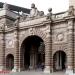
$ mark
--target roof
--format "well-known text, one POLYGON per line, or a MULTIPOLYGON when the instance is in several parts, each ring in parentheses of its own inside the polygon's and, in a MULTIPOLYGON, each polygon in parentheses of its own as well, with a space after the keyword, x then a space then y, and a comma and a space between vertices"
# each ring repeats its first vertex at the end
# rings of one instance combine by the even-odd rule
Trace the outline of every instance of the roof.
MULTIPOLYGON (((30 9, 25 8, 13 5, 9 4, 8 3, 9 7, 9 10, 20 12, 22 11, 23 12, 29 14, 30 13, 30 9)), ((0 2, 0 8, 3 8, 3 4, 5 3, 0 2)))

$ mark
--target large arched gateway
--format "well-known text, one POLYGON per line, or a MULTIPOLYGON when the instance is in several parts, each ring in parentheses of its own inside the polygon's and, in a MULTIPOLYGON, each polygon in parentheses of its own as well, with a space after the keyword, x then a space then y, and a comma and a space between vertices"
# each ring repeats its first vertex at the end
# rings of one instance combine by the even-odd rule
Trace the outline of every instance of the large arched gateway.
POLYGON ((21 46, 21 51, 20 49, 21 53, 21 66, 23 70, 34 69, 34 70, 37 69, 44 69, 45 55, 44 49, 45 47, 43 40, 39 37, 37 36, 30 36, 26 38, 23 42, 21 46))

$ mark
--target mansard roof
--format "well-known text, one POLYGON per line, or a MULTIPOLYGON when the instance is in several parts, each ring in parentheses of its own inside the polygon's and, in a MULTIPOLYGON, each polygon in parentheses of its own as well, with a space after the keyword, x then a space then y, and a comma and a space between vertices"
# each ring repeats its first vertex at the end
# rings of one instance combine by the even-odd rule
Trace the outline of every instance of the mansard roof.
MULTIPOLYGON (((7 5, 9 5, 9 9, 13 11, 21 12, 21 11, 28 14, 30 13, 30 9, 25 8, 13 5, 9 4, 7 5)), ((0 8, 3 8, 3 4, 5 3, 0 2, 0 8)))

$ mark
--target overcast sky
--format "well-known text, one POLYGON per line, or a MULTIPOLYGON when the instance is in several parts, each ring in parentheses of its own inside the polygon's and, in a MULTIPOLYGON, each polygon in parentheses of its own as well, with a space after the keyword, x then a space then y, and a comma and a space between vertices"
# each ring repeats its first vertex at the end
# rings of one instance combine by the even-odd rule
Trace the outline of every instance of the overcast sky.
POLYGON ((66 11, 68 9, 69 5, 69 0, 0 0, 0 2, 4 2, 15 5, 27 8, 31 8, 31 4, 34 3, 35 3, 35 4, 38 9, 38 10, 43 11, 46 13, 48 12, 48 8, 52 8, 53 12, 54 13, 63 12, 61 11, 66 11))

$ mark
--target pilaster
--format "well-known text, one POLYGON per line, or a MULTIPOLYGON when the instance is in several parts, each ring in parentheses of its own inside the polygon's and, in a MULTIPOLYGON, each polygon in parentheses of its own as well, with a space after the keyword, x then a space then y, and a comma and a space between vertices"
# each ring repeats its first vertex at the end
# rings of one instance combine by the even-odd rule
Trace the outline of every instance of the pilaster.
POLYGON ((52 41, 51 37, 52 39, 51 32, 51 27, 49 23, 48 28, 50 29, 46 30, 47 34, 46 37, 45 50, 45 67, 44 72, 47 73, 51 73, 52 71, 52 44, 51 46, 52 42, 52 41))
POLYGON ((67 60, 67 67, 66 71, 68 74, 72 74, 73 72, 73 49, 74 51, 73 46, 73 19, 69 19, 68 22, 68 31, 67 35, 68 47, 67 60))
POLYGON ((74 65, 73 64, 74 68, 73 66, 74 70, 74 74, 75 72, 75 21, 74 24, 74 42, 73 40, 74 44, 74 53, 73 51, 74 55, 73 57, 74 59, 74 63, 73 61, 74 65))
POLYGON ((19 53, 20 55, 19 51, 20 53, 19 48, 19 29, 18 25, 19 23, 18 22, 20 21, 17 21, 16 28, 14 32, 15 38, 15 51, 14 64, 14 69, 12 70, 19 71, 20 71, 20 56, 19 53))
POLYGON ((4 31, 0 33, 0 71, 4 70, 5 68, 5 35, 4 31))

